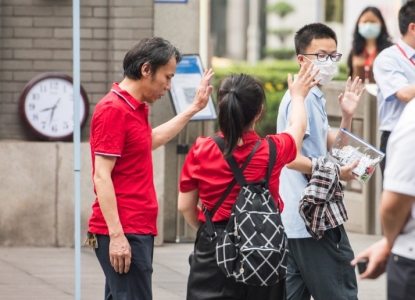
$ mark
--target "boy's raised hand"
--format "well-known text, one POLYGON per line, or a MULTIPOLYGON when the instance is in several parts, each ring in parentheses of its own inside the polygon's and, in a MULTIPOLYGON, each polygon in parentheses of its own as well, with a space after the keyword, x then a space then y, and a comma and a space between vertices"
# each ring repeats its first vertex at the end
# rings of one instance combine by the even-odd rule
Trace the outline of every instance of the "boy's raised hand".
POLYGON ((350 76, 347 81, 346 84, 345 92, 340 94, 338 98, 340 108, 344 117, 352 117, 354 113, 365 90, 365 87, 361 88, 362 86, 362 81, 357 75, 355 79, 352 83, 350 76))
POLYGON ((312 87, 316 86, 322 80, 320 79, 314 80, 315 77, 319 72, 318 68, 314 73, 313 70, 314 65, 310 63, 307 67, 303 64, 300 68, 300 70, 296 79, 293 83, 293 80, 291 74, 288 74, 288 78, 287 80, 290 93, 292 99, 299 97, 304 99, 307 95, 312 87))

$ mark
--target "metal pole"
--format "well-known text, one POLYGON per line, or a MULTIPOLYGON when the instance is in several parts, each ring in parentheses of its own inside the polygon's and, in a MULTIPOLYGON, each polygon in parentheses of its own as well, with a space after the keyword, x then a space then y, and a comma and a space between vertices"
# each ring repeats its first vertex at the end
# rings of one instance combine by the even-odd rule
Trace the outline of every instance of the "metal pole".
POLYGON ((75 243, 75 300, 81 300, 81 239, 80 232, 81 222, 80 217, 81 213, 80 206, 80 0, 73 0, 73 97, 74 101, 73 108, 73 118, 74 132, 73 136, 74 152, 74 193, 75 198, 74 213, 75 221, 74 219, 75 229, 74 237, 75 243))

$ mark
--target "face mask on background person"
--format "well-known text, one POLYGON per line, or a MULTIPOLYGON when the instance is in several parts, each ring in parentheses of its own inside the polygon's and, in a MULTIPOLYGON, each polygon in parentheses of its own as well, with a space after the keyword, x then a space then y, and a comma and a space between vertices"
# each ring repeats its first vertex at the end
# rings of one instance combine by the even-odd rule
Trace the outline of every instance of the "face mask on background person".
POLYGON ((313 71, 317 69, 320 69, 319 73, 315 76, 315 80, 321 78, 320 85, 324 85, 330 82, 333 78, 338 72, 338 67, 337 62, 333 62, 329 57, 328 60, 324 62, 318 61, 317 59, 311 60, 306 57, 306 56, 302 56, 314 64, 313 71))
POLYGON ((362 36, 366 39, 374 39, 378 37, 380 35, 381 31, 381 24, 377 23, 372 23, 368 22, 366 23, 362 23, 358 25, 358 31, 361 36, 362 36))

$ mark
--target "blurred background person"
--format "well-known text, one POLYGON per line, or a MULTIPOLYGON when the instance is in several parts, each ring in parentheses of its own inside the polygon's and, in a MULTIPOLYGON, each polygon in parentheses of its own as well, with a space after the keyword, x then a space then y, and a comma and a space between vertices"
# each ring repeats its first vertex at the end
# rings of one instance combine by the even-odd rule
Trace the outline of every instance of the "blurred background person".
POLYGON ((389 47, 380 53, 376 58, 373 64, 373 71, 376 82, 378 86, 377 99, 379 122, 379 129, 382 133, 380 143, 380 150, 386 153, 385 157, 380 164, 382 175, 387 161, 387 146, 389 136, 393 130, 400 117, 403 110, 408 102, 415 98, 415 1, 409 1, 399 10, 398 19, 400 32, 402 36, 395 45, 389 47))
POLYGON ((361 78, 365 84, 375 83, 372 67, 375 57, 383 50, 393 44, 387 30, 385 22, 379 9, 375 7, 369 6, 364 9, 357 20, 353 36, 352 49, 349 55, 347 63, 349 76, 351 76, 353 80, 357 75, 361 78))

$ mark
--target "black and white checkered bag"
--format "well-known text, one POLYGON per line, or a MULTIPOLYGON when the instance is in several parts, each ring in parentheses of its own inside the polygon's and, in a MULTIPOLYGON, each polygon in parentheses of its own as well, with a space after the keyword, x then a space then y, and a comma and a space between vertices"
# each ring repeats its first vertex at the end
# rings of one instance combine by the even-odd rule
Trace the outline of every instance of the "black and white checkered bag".
POLYGON ((230 220, 222 236, 218 237, 216 249, 216 257, 218 265, 227 277, 233 277, 237 282, 241 282, 251 285, 267 286, 275 284, 286 276, 287 257, 287 251, 286 244, 287 240, 279 211, 272 196, 264 185, 256 185, 251 183, 243 186, 238 196, 237 201, 233 209, 230 220))
POLYGON ((287 238, 283 227, 279 210, 274 199, 270 193, 268 187, 269 180, 276 157, 276 148, 274 143, 268 139, 270 147, 270 162, 266 178, 260 182, 254 183, 247 183, 242 172, 245 165, 240 169, 233 158, 227 160, 241 188, 232 210, 231 217, 222 235, 217 237, 216 256, 217 264, 227 277, 232 278, 236 281, 250 285, 263 286, 269 286, 277 283, 286 276, 288 254, 287 245, 287 238))

